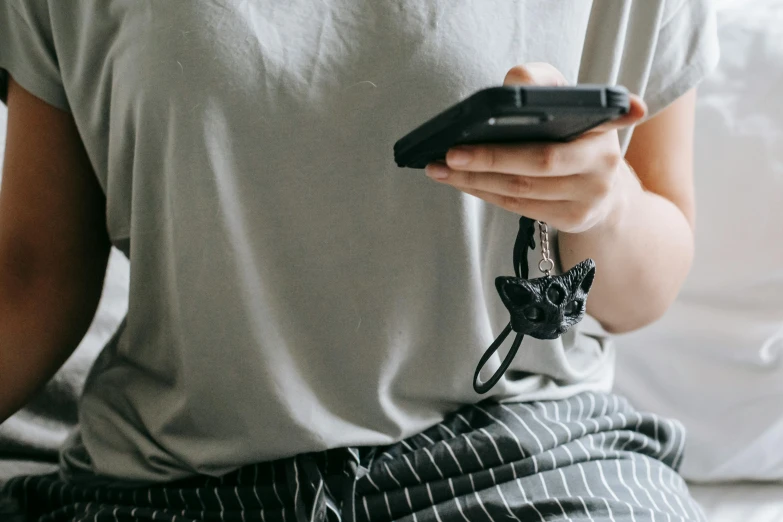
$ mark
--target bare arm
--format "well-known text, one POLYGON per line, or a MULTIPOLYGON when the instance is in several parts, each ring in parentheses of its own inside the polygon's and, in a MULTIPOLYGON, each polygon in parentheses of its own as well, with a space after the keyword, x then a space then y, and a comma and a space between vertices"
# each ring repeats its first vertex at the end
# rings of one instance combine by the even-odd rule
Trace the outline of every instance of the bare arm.
POLYGON ((694 248, 693 230, 695 218, 693 179, 693 136, 696 93, 693 89, 657 115, 636 128, 625 158, 639 177, 624 165, 617 182, 626 186, 622 193, 622 203, 616 206, 613 214, 599 225, 583 233, 560 235, 560 253, 564 267, 571 267, 586 257, 594 258, 602 276, 597 276, 588 303, 588 310, 610 331, 617 333, 634 330, 658 319, 674 301, 690 269, 694 248))
POLYGON ((32 395, 46 383, 74 350, 86 332, 97 308, 110 249, 105 220, 105 199, 96 179, 71 116, 33 96, 11 80, 8 93, 8 127, 6 151, 0 195, 0 423, 22 407, 32 395))

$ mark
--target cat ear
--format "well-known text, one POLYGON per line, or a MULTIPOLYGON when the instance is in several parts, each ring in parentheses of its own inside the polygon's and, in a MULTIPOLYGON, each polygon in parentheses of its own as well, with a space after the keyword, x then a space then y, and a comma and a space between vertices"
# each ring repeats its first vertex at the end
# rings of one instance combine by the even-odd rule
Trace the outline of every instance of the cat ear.
POLYGON ((573 292, 580 290, 586 294, 588 293, 594 281, 595 275, 595 262, 591 259, 586 259, 575 266, 569 271, 571 275, 573 283, 573 292))
POLYGON ((495 279, 496 288, 502 300, 507 307, 512 306, 517 307, 529 304, 535 299, 529 288, 524 284, 526 281, 515 277, 501 276, 495 279))
POLYGON ((587 271, 579 284, 580 289, 586 294, 589 292, 594 281, 595 275, 595 265, 593 264, 587 271))

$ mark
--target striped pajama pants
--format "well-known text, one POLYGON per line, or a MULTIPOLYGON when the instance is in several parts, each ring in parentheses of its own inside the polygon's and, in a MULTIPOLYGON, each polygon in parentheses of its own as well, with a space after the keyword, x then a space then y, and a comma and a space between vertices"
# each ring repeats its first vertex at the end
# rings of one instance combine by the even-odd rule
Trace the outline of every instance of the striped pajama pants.
POLYGON ((676 471, 683 456, 684 430, 679 423, 650 414, 636 412, 625 399, 615 395, 584 393, 563 401, 500 404, 485 402, 464 407, 427 431, 387 447, 337 449, 247 466, 222 477, 196 477, 174 483, 133 489, 105 483, 91 485, 61 481, 57 475, 18 477, 6 484, 5 494, 17 500, 30 522, 223 521, 309 522, 314 521, 381 522, 396 520, 409 522, 608 521, 624 522, 661 521, 702 521, 706 519, 676 471))

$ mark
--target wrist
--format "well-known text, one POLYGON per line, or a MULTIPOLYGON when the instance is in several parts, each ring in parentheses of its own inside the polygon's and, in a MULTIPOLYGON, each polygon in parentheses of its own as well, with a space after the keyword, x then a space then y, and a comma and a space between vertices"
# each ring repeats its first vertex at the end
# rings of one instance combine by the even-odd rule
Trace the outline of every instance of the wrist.
POLYGON ((624 160, 618 168, 615 184, 609 196, 608 209, 604 218, 586 232, 604 235, 614 233, 628 223, 628 216, 639 200, 646 193, 634 169, 624 160))
POLYGON ((573 265, 585 257, 593 256, 598 245, 615 243, 617 239, 623 236, 624 229, 632 225, 630 217, 636 207, 641 204, 640 199, 644 197, 645 192, 638 177, 630 166, 625 161, 618 167, 621 171, 617 174, 615 184, 612 188, 603 218, 590 228, 579 233, 559 231, 559 252, 565 269, 573 265))

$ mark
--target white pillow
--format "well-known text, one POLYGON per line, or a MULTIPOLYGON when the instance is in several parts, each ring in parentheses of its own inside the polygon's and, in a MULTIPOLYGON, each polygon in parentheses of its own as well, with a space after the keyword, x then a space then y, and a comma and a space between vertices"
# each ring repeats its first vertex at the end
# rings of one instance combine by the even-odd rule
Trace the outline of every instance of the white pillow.
POLYGON ((725 1, 718 12, 722 59, 717 72, 701 85, 698 104, 695 154, 697 207, 696 256, 691 275, 675 305, 659 323, 618 339, 617 391, 628 396, 637 407, 680 419, 689 430, 689 441, 682 471, 686 478, 698 481, 783 479, 783 0, 725 1))

